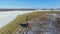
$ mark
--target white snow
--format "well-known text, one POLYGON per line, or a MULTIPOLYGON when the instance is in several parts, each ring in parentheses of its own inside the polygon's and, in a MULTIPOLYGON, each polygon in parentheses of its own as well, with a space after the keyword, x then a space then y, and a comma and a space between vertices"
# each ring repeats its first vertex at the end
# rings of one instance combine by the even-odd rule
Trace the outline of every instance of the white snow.
POLYGON ((0 12, 0 28, 1 28, 13 20, 18 16, 16 15, 19 15, 32 12, 34 11, 7 11, 5 12, 0 12))

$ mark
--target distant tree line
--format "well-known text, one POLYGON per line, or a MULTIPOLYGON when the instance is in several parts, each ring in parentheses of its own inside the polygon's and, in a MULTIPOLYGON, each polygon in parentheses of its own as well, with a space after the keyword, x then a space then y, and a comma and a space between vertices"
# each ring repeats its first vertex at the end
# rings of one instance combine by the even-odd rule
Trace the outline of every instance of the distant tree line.
POLYGON ((37 9, 0 9, 0 11, 26 11, 35 10, 37 9))
MULTIPOLYGON (((0 11, 27 11, 36 10, 38 9, 0 9, 0 11)), ((55 9, 51 8, 52 9, 39 9, 42 10, 60 10, 60 8, 55 9)))
POLYGON ((60 10, 60 8, 55 9, 51 8, 52 9, 40 9, 43 10, 60 10))

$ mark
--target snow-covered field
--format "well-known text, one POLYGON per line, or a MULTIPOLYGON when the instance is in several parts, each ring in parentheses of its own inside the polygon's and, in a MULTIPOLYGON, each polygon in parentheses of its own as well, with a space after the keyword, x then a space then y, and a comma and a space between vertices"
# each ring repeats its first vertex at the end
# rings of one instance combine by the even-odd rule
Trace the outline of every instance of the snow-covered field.
POLYGON ((59 27, 56 26, 60 26, 60 25, 57 24, 58 22, 56 22, 56 20, 57 18, 60 18, 60 15, 59 14, 49 14, 49 13, 42 15, 42 17, 44 17, 43 19, 40 19, 40 17, 39 17, 31 21, 30 23, 33 23, 31 24, 33 27, 32 27, 32 30, 30 30, 28 31, 28 34, 60 34, 60 31, 59 31, 60 29, 58 29, 59 27), (45 19, 46 18, 46 19, 45 19))
POLYGON ((1 28, 13 20, 19 15, 32 12, 34 11, 6 11, 4 12, 0 12, 0 28, 1 28))
MULTIPOLYGON (((60 28, 59 30, 60 25, 60 24, 57 23, 60 23, 56 21, 58 17, 59 19, 60 17, 60 15, 58 14, 51 13, 48 13, 44 14, 39 17, 33 19, 29 22, 31 26, 31 30, 30 28, 27 33, 30 34, 60 34, 60 30, 59 32, 60 28), (57 27, 58 25, 59 27, 57 27)), ((20 30, 16 33, 18 34, 22 33, 19 31, 22 29, 18 29, 20 30)), ((24 34, 26 34, 26 30, 25 28, 24 34)))

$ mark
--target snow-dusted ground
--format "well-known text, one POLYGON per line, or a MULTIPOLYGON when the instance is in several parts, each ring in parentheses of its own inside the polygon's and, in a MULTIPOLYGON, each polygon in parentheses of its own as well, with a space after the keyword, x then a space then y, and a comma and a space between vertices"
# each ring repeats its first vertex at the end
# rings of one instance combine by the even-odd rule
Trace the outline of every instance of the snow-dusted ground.
MULTIPOLYGON (((57 28, 59 28, 54 25, 58 25, 56 22, 56 18, 60 18, 60 15, 58 14, 47 14, 49 13, 43 15, 41 16, 45 18, 41 19, 39 18, 33 19, 32 19, 30 23, 31 23, 32 26, 32 30, 29 30, 28 33, 31 34, 40 34, 38 33, 45 34, 60 34, 60 30, 59 32, 57 28)), ((28 11, 30 12, 26 11, 25 12, 23 11, 12 11, 10 12, 0 12, 0 28, 1 28, 13 20, 18 16, 16 15, 19 15, 32 12, 34 11, 28 11)))
POLYGON ((60 25, 57 24, 56 20, 57 18, 60 18, 60 15, 59 14, 45 14, 41 16, 45 18, 41 20, 41 19, 38 18, 34 19, 30 22, 32 26, 32 30, 31 29, 28 31, 28 34, 60 34, 60 31, 59 31, 60 29, 58 29, 58 27, 55 26, 60 26, 60 25), (46 19, 45 19, 46 18, 46 19))
MULTIPOLYGON (((59 23, 55 21, 57 20, 55 19, 60 18, 60 15, 59 14, 55 14, 49 13, 51 14, 47 13, 43 15, 40 17, 36 17, 38 18, 33 19, 30 21, 31 27, 32 28, 28 30, 27 34, 60 34, 60 30, 59 32, 60 29, 59 30, 57 26, 59 26, 60 27, 60 25, 56 24, 59 23), (45 17, 42 19, 40 18, 45 17)), ((25 28, 24 34, 26 34, 26 30, 25 28)), ((16 33, 19 34, 21 33, 16 33)), ((19 32, 19 31, 18 30, 18 32, 19 32)))
POLYGON ((1 28, 13 20, 19 15, 32 12, 34 11, 8 11, 10 12, 6 11, 4 12, 0 12, 0 28, 1 28))

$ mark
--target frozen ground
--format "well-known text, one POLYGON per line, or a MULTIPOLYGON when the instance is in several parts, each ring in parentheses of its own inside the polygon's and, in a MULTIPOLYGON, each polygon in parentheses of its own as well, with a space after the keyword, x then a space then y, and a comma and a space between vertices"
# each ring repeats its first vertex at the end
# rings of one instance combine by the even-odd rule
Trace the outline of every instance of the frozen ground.
MULTIPOLYGON (((28 33, 29 34, 60 34, 60 30, 59 32, 60 29, 59 29, 60 26, 56 21, 58 17, 60 20, 60 15, 58 14, 47 14, 49 13, 43 15, 40 17, 35 18, 37 19, 32 19, 30 22, 30 23, 32 27, 33 28, 29 30, 28 33), (57 27, 58 25, 59 27, 57 27)), ((26 32, 25 30, 24 34, 26 32)))
POLYGON ((38 18, 37 18, 31 21, 33 23, 32 26, 32 30, 33 34, 41 34, 39 33, 44 34, 60 34, 60 30, 59 32, 60 28, 59 30, 58 27, 55 26, 60 26, 60 25, 57 24, 56 19, 59 18, 60 18, 60 15, 58 14, 46 14, 41 17, 45 17, 41 19, 40 17, 40 19, 38 18))

